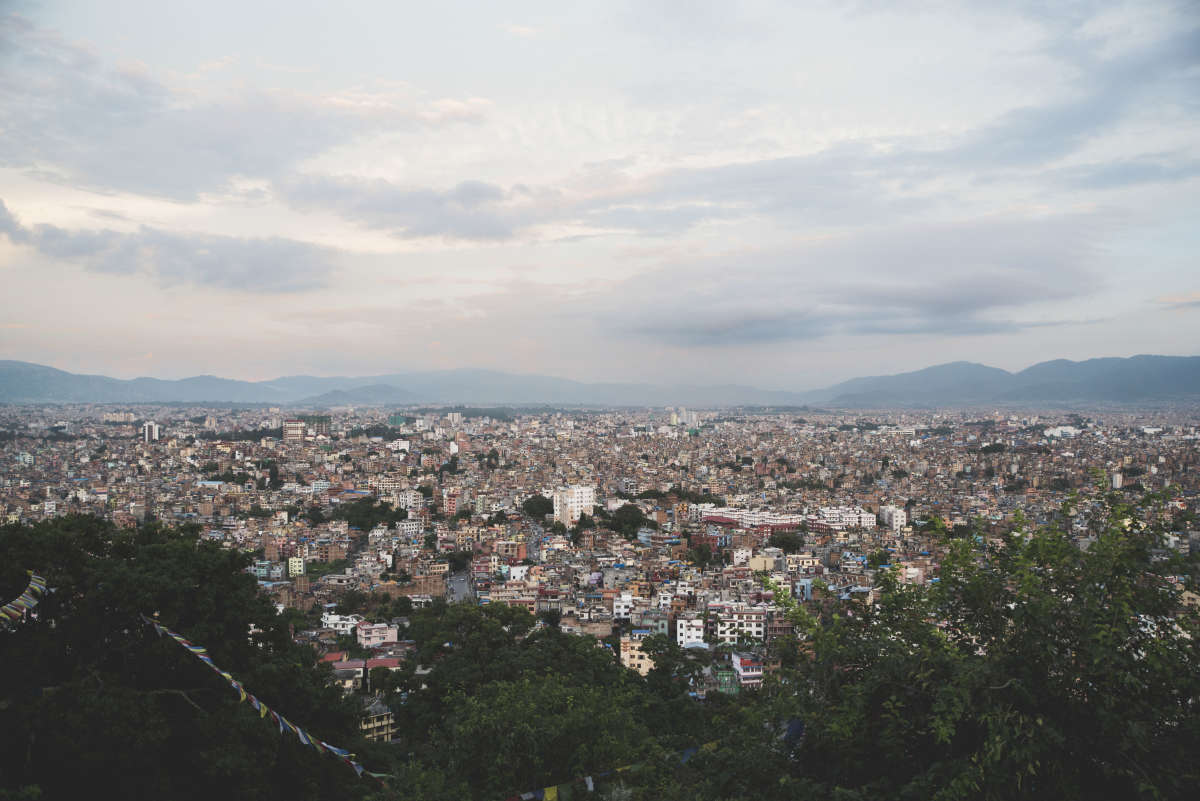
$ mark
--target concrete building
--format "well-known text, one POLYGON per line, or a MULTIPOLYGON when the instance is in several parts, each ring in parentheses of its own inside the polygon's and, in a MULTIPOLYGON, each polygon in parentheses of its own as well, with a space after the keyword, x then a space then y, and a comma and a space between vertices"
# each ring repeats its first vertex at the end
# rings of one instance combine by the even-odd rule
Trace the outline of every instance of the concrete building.
POLYGON ((748 653, 734 653, 731 657, 731 663, 738 682, 742 688, 753 688, 761 685, 763 676, 763 661, 761 657, 748 653))
POLYGON ((363 620, 361 615, 340 615, 330 612, 325 612, 321 618, 321 624, 323 628, 331 629, 340 635, 350 635, 363 620))
POLYGON ((688 612, 678 617, 676 621, 676 642, 681 647, 704 642, 704 619, 698 612, 688 612))
POLYGON ((882 527, 887 528, 894 532, 898 532, 902 530, 907 523, 907 514, 903 508, 889 505, 880 506, 879 515, 879 522, 882 527))
POLYGON ((636 671, 644 677, 654 668, 654 661, 642 650, 641 643, 644 638, 650 635, 650 630, 633 629, 629 635, 620 638, 620 661, 623 666, 636 671))
POLYGON ((591 514, 595 503, 595 488, 591 486, 573 485, 565 487, 560 487, 553 495, 553 511, 555 521, 570 526, 577 522, 582 514, 591 514))
POLYGON ((357 641, 363 648, 369 648, 388 643, 394 643, 398 641, 398 627, 382 623, 374 624, 362 620, 355 628, 357 641))
POLYGON ((282 437, 284 442, 304 442, 306 431, 306 425, 304 421, 299 419, 289 419, 282 422, 282 437))
POLYGON ((394 738, 396 731, 394 715, 391 709, 377 696, 366 701, 360 719, 360 729, 365 739, 377 742, 389 742, 394 738))

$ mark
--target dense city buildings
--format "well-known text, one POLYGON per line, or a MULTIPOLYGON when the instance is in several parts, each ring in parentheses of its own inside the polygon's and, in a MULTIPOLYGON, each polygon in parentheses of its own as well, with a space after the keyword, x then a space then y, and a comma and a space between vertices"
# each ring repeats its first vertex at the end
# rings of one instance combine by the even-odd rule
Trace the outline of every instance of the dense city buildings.
MULTIPOLYGON (((1089 511, 1110 488, 1128 492, 1172 489, 1169 511, 1195 512, 1200 488, 1200 431, 1194 413, 900 412, 854 415, 816 411, 571 409, 528 414, 506 409, 333 409, 327 414, 288 417, 276 409, 78 406, 7 407, 0 412, 0 515, 6 523, 26 523, 73 514, 97 515, 129 528, 152 520, 198 526, 206 538, 256 555, 250 570, 279 608, 322 611, 310 636, 332 648, 354 646, 387 659, 405 638, 403 619, 330 611, 347 598, 386 597, 421 606, 435 599, 506 605, 555 616, 565 631, 609 637, 621 663, 645 675, 654 664, 641 641, 659 633, 683 648, 730 649, 695 687, 698 693, 721 686, 756 687, 770 669, 771 644, 795 633, 777 596, 833 602, 876 598, 880 571, 891 571, 902 584, 935 583, 947 533, 983 538, 1012 525, 1063 524, 1084 548, 1090 538, 1089 511)), ((341 660, 346 686, 363 690, 366 668, 341 660)), ((1196 534, 1182 522, 1172 535, 1174 548, 1196 548, 1196 534)))

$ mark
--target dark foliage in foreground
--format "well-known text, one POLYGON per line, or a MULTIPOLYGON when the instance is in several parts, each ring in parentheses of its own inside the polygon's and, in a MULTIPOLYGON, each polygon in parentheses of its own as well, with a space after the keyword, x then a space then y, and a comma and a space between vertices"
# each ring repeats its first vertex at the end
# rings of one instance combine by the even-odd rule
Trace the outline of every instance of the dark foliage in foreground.
POLYGON ((20 592, 26 565, 38 569, 54 589, 38 607, 39 617, 0 631, 0 797, 270 798, 496 798, 630 766, 600 782, 596 797, 716 799, 1190 798, 1200 779, 1194 756, 1200 749, 1200 625, 1181 605, 1181 588, 1194 582, 1194 565, 1169 558, 1154 527, 1154 497, 1134 507, 1112 500, 1085 551, 1054 530, 1007 534, 986 544, 970 537, 950 540, 938 583, 929 588, 903 586, 884 576, 882 603, 812 616, 798 607, 794 618, 806 635, 800 650, 785 654, 785 669, 756 694, 696 701, 686 693, 701 664, 665 640, 647 643, 661 667, 644 680, 616 665, 611 651, 590 638, 572 637, 514 608, 436 605, 413 613, 409 632, 419 656, 402 671, 371 676, 396 709, 401 739, 387 746, 358 740, 353 699, 343 699, 309 649, 291 643, 285 624, 243 571, 248 557, 199 541, 195 531, 149 527, 127 533, 88 517, 0 530, 0 595, 20 592), (394 775, 383 788, 278 732, 174 642, 157 638, 137 617, 146 611, 200 644, 263 700, 318 736, 353 750, 369 769, 394 775), (682 765, 680 750, 715 740, 682 765))

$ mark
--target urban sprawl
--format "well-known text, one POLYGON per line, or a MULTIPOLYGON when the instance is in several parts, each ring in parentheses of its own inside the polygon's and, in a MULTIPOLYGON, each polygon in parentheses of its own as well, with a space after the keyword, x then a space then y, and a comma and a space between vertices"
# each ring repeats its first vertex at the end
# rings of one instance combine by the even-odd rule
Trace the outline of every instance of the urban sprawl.
MULTIPOLYGON (((198 525, 204 537, 255 555, 250 570, 278 607, 302 610, 314 624, 295 636, 317 646, 347 692, 365 692, 373 668, 399 669, 411 655, 402 610, 444 601, 519 606, 570 633, 593 636, 627 667, 646 675, 654 661, 639 645, 647 636, 664 635, 684 648, 709 649, 714 657, 693 692, 740 692, 757 686, 779 663, 773 644, 796 633, 788 613, 796 601, 835 604, 876 599, 882 570, 908 585, 935 582, 946 543, 956 537, 985 537, 1016 526, 1059 525, 1087 548, 1094 513, 1108 492, 1173 491, 1163 513, 1182 521, 1198 509, 1200 454, 1195 415, 1160 413, 898 412, 852 415, 807 410, 715 410, 341 409, 298 417, 273 409, 83 406, 7 407, 0 411, 0 521, 26 524, 65 515, 90 514, 129 528, 151 522, 198 525), (391 604, 362 603, 385 595, 391 604)), ((368 694, 362 723, 368 738, 391 739, 391 712, 368 694)), ((1180 550, 1200 545, 1182 525, 1167 540, 1180 550)))

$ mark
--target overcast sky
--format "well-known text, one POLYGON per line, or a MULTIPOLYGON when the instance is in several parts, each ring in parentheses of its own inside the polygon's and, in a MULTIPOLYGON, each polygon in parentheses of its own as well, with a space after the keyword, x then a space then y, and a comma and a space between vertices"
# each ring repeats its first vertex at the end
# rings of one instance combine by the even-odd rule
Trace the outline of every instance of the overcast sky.
POLYGON ((122 377, 212 374, 248 379, 476 366, 589 380, 725 382, 799 390, 963 358, 1013 370, 1050 358, 1200 353, 1200 4, 1193 2, 658 2, 547 3, 248 2, 0 2, 0 357, 122 377))

